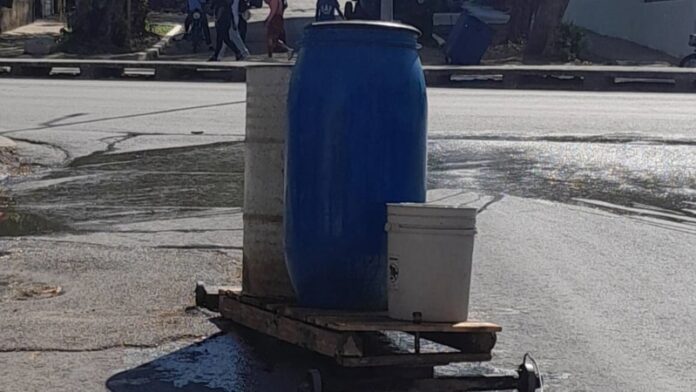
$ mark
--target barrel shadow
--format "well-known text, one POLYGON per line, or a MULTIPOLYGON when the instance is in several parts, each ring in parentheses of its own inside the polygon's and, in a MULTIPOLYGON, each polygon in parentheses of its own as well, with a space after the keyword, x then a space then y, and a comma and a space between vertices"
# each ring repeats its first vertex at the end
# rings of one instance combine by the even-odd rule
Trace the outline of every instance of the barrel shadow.
POLYGON ((283 343, 257 334, 241 327, 235 327, 227 333, 219 333, 199 342, 184 347, 156 358, 139 366, 115 374, 106 381, 106 387, 110 392, 160 391, 205 392, 220 391, 281 391, 300 384, 308 369, 312 367, 313 357, 298 349, 283 343))

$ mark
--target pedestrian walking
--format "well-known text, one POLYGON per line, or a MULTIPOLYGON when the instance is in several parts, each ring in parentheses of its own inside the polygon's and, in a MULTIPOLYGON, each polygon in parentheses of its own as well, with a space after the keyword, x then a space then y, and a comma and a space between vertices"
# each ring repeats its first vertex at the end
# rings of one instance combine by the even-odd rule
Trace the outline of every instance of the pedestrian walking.
POLYGON ((272 59, 274 51, 279 49, 288 53, 288 57, 292 58, 294 51, 285 42, 284 18, 283 17, 286 6, 283 0, 263 0, 269 5, 270 11, 265 23, 266 27, 267 43, 268 57, 272 59))
POLYGON ((238 29, 241 37, 244 42, 246 42, 247 30, 248 25, 248 21, 251 15, 250 12, 251 7, 250 0, 239 0, 239 7, 238 11, 241 17, 239 21, 238 29))
POLYGON ((346 19, 340 9, 340 4, 339 6, 338 0, 317 0, 315 20, 318 22, 325 21, 332 21, 336 19, 336 13, 341 19, 346 19))
POLYGON ((231 7, 227 0, 213 0, 213 7, 216 18, 215 26, 216 28, 216 45, 214 54, 208 61, 219 61, 219 56, 223 46, 223 43, 235 52, 236 56, 238 59, 242 58, 242 53, 240 50, 230 38, 230 30, 232 27, 232 19, 233 19, 231 7))
POLYGON ((231 4, 230 4, 232 16, 232 21, 231 26, 229 31, 230 37, 232 41, 238 49, 240 53, 238 60, 242 60, 246 59, 250 55, 249 51, 241 35, 241 31, 240 27, 243 20, 242 16, 240 14, 240 4, 243 0, 231 0, 231 4))
POLYGON ((184 35, 186 39, 189 35, 191 26, 193 22, 193 14, 195 11, 199 11, 203 20, 202 21, 203 30, 205 40, 207 45, 212 48, 211 46, 212 42, 206 13, 204 9, 206 5, 206 0, 187 0, 187 15, 185 20, 185 24, 184 35))

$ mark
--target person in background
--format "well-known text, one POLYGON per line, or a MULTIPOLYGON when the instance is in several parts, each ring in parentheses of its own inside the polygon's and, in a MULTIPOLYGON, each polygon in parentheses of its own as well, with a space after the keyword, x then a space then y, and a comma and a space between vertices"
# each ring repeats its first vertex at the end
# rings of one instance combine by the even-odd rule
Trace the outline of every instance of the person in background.
POLYGON ((263 0, 269 5, 270 11, 265 23, 266 27, 267 43, 268 57, 272 58, 275 50, 278 49, 288 53, 288 57, 292 58, 294 51, 284 42, 285 34, 283 13, 285 8, 283 0, 263 0))
MULTIPOLYGON (((230 25, 229 33, 231 40, 239 51, 239 55, 237 56, 237 60, 245 60, 250 54, 241 35, 240 29, 241 23, 244 20, 240 14, 240 3, 244 0, 231 0, 230 7, 232 15, 232 19, 230 25)), ((224 58, 225 47, 222 47, 217 59, 224 58)))
POLYGON ((193 21, 193 13, 197 10, 200 12, 203 19, 203 23, 204 37, 206 42, 209 47, 212 42, 206 13, 204 9, 206 5, 206 0, 187 0, 187 16, 185 20, 185 39, 190 33, 190 28, 193 21))
POLYGON ((239 27, 238 25, 240 35, 243 41, 246 42, 247 28, 248 22, 247 22, 250 16, 250 12, 251 6, 249 0, 239 0, 239 7, 238 11, 241 17, 239 23, 239 27))
POLYGON ((232 23, 232 12, 230 4, 227 0, 213 0, 213 8, 216 18, 215 26, 216 28, 216 45, 214 54, 208 61, 219 61, 219 56, 224 43, 235 52, 237 58, 241 58, 242 54, 240 51, 232 41, 229 33, 232 23))
POLYGON ((315 20, 318 22, 325 21, 332 21, 336 19, 336 13, 341 19, 345 19, 344 15, 342 14, 338 0, 317 0, 315 20))
POLYGON ((241 35, 240 28, 241 22, 244 20, 240 12, 240 3, 244 0, 231 0, 232 24, 230 30, 230 35, 232 40, 237 47, 240 51, 241 55, 241 60, 246 59, 249 55, 249 51, 241 35))

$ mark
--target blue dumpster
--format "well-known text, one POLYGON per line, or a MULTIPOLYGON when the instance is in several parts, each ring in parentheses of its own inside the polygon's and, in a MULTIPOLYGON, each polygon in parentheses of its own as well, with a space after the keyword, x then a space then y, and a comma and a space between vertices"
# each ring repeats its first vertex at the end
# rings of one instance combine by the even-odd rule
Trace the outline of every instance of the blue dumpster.
POLYGON ((452 64, 463 65, 478 65, 486 52, 492 41, 493 35, 493 30, 486 23, 475 17, 463 12, 457 21, 447 40, 445 49, 447 56, 452 64))
POLYGON ((285 250, 288 269, 300 306, 323 308, 376 310, 386 308, 386 202, 424 202, 426 194, 426 134, 427 104, 425 83, 417 49, 418 30, 395 23, 350 21, 314 23, 306 28, 302 48, 292 76, 288 101, 289 123, 287 139, 285 213, 285 250))

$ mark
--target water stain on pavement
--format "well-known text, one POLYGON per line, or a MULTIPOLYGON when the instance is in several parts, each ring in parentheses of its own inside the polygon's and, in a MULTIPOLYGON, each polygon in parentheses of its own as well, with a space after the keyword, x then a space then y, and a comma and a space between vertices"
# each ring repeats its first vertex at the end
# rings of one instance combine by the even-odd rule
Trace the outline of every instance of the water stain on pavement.
POLYGON ((20 236, 72 231, 70 227, 79 222, 102 219, 129 222, 142 218, 152 219, 153 215, 174 214, 190 209, 222 207, 239 207, 243 205, 244 151, 242 143, 221 143, 212 145, 123 153, 98 153, 77 159, 68 166, 48 172, 38 178, 26 178, 13 184, 14 191, 11 198, 6 197, 0 220, 0 236, 20 236))
POLYGON ((113 376, 105 383, 110 392, 150 391, 226 391, 275 391, 294 390, 293 386, 299 385, 308 367, 316 365, 315 357, 300 349, 254 333, 244 328, 235 327, 231 332, 218 334, 192 344, 176 347, 163 347, 146 350, 132 350, 124 360, 138 365, 113 376))
POLYGON ((605 202, 591 204, 618 214, 647 215, 680 223, 696 224, 695 214, 689 210, 690 203, 696 201, 696 147, 692 143, 674 144, 639 143, 635 141, 630 143, 592 143, 569 141, 552 142, 546 141, 484 140, 464 139, 449 139, 435 140, 430 142, 429 188, 445 188, 462 189, 489 194, 508 194, 519 197, 545 199, 576 205, 581 198, 586 205, 592 200, 605 202))

